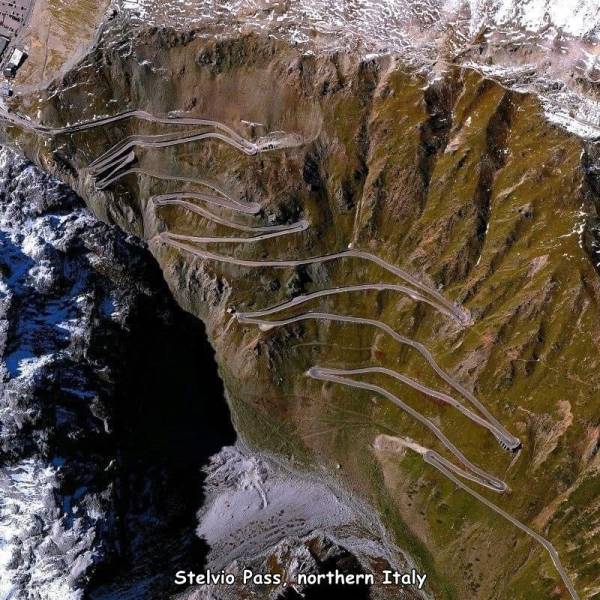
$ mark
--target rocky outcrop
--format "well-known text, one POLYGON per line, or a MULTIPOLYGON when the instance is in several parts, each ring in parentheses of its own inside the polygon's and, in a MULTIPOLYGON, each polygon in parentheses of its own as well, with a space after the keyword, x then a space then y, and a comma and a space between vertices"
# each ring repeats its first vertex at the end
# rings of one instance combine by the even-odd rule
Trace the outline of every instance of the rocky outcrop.
POLYGON ((268 458, 254 456, 244 447, 227 447, 211 458, 206 470, 205 502, 199 513, 198 535, 209 545, 206 568, 213 573, 225 572, 234 576, 235 584, 181 585, 185 590, 179 597, 183 600, 215 599, 228 600, 257 597, 284 600, 302 598, 317 600, 338 593, 354 599, 393 599, 400 594, 408 600, 426 598, 424 592, 396 585, 383 585, 382 568, 408 573, 413 566, 389 540, 381 523, 366 506, 362 506, 327 478, 303 477, 268 458), (298 575, 323 575, 337 572, 344 574, 372 574, 375 583, 298 583, 298 575), (280 584, 265 582, 265 574, 281 576, 280 584))
MULTIPOLYGON (((304 494, 309 482, 235 447, 220 447, 235 440, 212 355, 202 325, 175 305, 153 260, 140 241, 96 220, 72 191, 5 147, 0 152, 0 184, 2 376, 0 403, 0 599, 164 598, 181 590, 173 583, 176 570, 233 568, 238 563, 221 550, 248 539, 248 511, 236 511, 233 501, 226 516, 217 513, 225 496, 238 494, 259 500, 255 517, 272 530, 235 557, 258 572, 270 570, 266 554, 278 555, 281 570, 312 564, 311 573, 356 565, 380 559, 390 552, 381 542, 382 525, 362 521, 356 506, 346 505, 323 484, 302 500, 304 513, 291 513, 289 499, 304 494), (346 529, 345 546, 338 546, 327 537, 335 521, 328 518, 334 503, 338 536, 346 529), (371 541, 364 537, 367 526, 374 531, 371 541), (323 509, 319 517, 313 514, 319 501, 323 509)), ((316 586, 306 598, 328 591, 316 586)), ((201 591, 220 597, 218 588, 201 591)))
POLYGON ((0 598, 74 600, 96 588, 95 598, 107 597, 106 585, 115 586, 122 575, 130 589, 150 589, 156 598, 171 584, 170 559, 182 564, 196 564, 205 553, 194 532, 196 510, 202 499, 200 468, 210 454, 234 439, 212 355, 200 324, 175 306, 150 255, 140 242, 96 220, 69 189, 4 148, 0 152, 1 335, 0 464, 0 598), (173 546, 172 558, 165 560, 164 551, 173 546))

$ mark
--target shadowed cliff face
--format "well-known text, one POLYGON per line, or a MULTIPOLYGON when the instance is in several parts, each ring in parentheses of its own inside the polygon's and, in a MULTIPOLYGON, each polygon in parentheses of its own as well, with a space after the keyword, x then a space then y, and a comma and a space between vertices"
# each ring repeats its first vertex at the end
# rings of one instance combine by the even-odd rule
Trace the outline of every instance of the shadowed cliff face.
POLYGON ((0 149, 0 322, 1 340, 0 389, 0 597, 75 600, 95 588, 100 599, 108 592, 160 598, 170 588, 174 564, 192 567, 202 563, 207 547, 194 534, 197 508, 202 501, 203 467, 214 453, 235 439, 212 351, 198 319, 182 311, 172 300, 155 262, 140 242, 95 219, 72 191, 5 148, 0 149))
POLYGON ((301 145, 249 156, 216 138, 158 149, 135 148, 136 171, 99 191, 86 167, 112 145, 131 135, 173 133, 173 127, 132 119, 72 134, 40 137, 11 128, 9 137, 45 168, 67 180, 100 216, 146 238, 179 305, 204 320, 224 379, 237 431, 255 447, 285 456, 299 469, 323 466, 377 510, 397 542, 430 574, 429 587, 436 598, 559 598, 568 596, 548 556, 529 538, 460 490, 417 456, 374 450, 372 443, 379 433, 407 436, 442 453, 443 448, 429 431, 377 394, 313 380, 303 374, 314 365, 347 369, 371 365, 386 366, 449 393, 420 355, 368 326, 311 320, 267 331, 237 322, 227 309, 258 310, 300 294, 342 285, 394 280, 383 269, 355 258, 296 268, 248 267, 205 260, 164 243, 157 233, 231 237, 231 230, 180 206, 158 206, 149 199, 156 194, 207 191, 173 177, 203 179, 240 201, 261 203, 260 224, 286 224, 305 217, 311 225, 306 231, 249 244, 210 246, 210 251, 251 261, 313 257, 353 247, 369 251, 417 275, 472 311, 473 326, 462 328, 426 305, 386 291, 344 294, 315 301, 307 309, 378 319, 427 346, 440 365, 476 393, 497 419, 523 442, 517 457, 501 450, 490 435, 457 412, 382 374, 364 379, 392 391, 437 424, 472 461, 508 482, 512 492, 489 498, 552 541, 582 598, 597 594, 600 547, 594 532, 599 514, 598 496, 600 288, 597 270, 597 150, 545 121, 534 96, 516 93, 471 71, 451 69, 432 84, 390 56, 363 60, 348 54, 311 53, 256 35, 228 37, 209 29, 184 33, 157 28, 137 31, 124 50, 118 41, 127 25, 114 24, 101 47, 52 90, 17 101, 15 108, 55 127, 139 107, 162 116, 174 110, 223 122, 251 141, 276 131, 303 136, 301 145))

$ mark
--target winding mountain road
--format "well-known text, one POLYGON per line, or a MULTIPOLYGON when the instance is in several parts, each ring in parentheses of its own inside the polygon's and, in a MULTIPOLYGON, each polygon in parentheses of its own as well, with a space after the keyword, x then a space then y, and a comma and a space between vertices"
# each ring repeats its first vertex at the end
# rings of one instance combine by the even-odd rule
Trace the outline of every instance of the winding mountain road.
POLYGON ((455 408, 472 421, 491 432, 496 439, 503 440, 505 432, 497 428, 494 424, 479 416, 454 398, 444 393, 428 387, 413 379, 391 369, 379 366, 367 367, 344 370, 343 375, 379 374, 383 374, 393 378, 401 382, 426 395, 441 401, 455 408))
MULTIPOLYGON (((260 213, 262 209, 261 204, 254 202, 242 202, 232 197, 215 183, 203 179, 190 177, 168 175, 168 174, 152 172, 138 167, 134 167, 118 175, 115 180, 130 174, 138 174, 165 181, 175 181, 179 183, 189 183, 210 189, 216 192, 217 196, 207 194, 200 192, 183 191, 168 193, 152 196, 149 201, 164 202, 166 205, 170 200, 177 201, 182 200, 187 198, 200 200, 235 211, 251 215, 256 215, 260 213)), ((186 204, 187 210, 192 210, 193 203, 186 204)))
POLYGON ((230 127, 215 120, 177 116, 157 116, 142 110, 128 110, 113 116, 103 117, 58 128, 46 126, 0 108, 0 121, 43 135, 55 136, 72 134, 133 119, 165 125, 210 128, 214 131, 196 131, 180 134, 137 134, 123 139, 93 161, 86 170, 95 178, 98 189, 104 189, 128 174, 138 174, 164 179, 203 185, 214 191, 218 195, 189 192, 179 192, 151 197, 146 205, 158 209, 162 206, 178 206, 219 224, 256 235, 249 237, 202 237, 163 232, 151 239, 149 243, 161 243, 206 260, 253 268, 291 268, 352 258, 368 261, 399 278, 412 287, 383 283, 342 286, 304 295, 262 310, 235 314, 238 322, 257 325, 263 331, 307 320, 324 320, 371 326, 383 331, 397 341, 417 351, 439 377, 471 403, 485 418, 475 413, 451 396, 428 387, 398 372, 379 366, 351 369, 336 369, 314 366, 307 373, 310 378, 374 392, 383 396, 426 427, 464 467, 459 467, 435 452, 405 439, 404 445, 421 454, 424 461, 433 466, 456 485, 520 529, 545 548, 573 599, 580 599, 561 563, 557 552, 550 542, 486 498, 463 483, 456 475, 498 493, 508 491, 508 485, 468 460, 432 421, 384 388, 364 381, 354 379, 355 375, 378 374, 389 376, 429 396, 451 405, 476 424, 489 430, 504 447, 514 451, 521 447, 520 440, 505 429, 475 396, 439 366, 431 353, 423 344, 399 334, 386 324, 378 320, 321 312, 310 312, 279 320, 266 320, 261 317, 270 316, 316 299, 346 293, 370 290, 400 292, 417 301, 426 303, 468 328, 473 322, 468 309, 445 298, 436 288, 421 281, 406 271, 369 252, 352 249, 310 258, 290 260, 249 260, 218 254, 197 247, 192 244, 232 243, 241 244, 261 241, 306 230, 309 225, 305 219, 288 225, 258 226, 241 225, 217 215, 188 200, 196 200, 249 215, 257 215, 261 210, 260 204, 236 201, 216 186, 199 179, 158 174, 133 165, 136 160, 135 148, 161 148, 213 139, 220 141, 251 157, 263 152, 302 145, 306 142, 301 136, 279 132, 252 142, 246 139, 230 127))
POLYGON ((228 219, 226 219, 207 210, 203 207, 188 201, 185 198, 197 199, 222 208, 228 208, 232 210, 248 214, 257 214, 250 205, 246 205, 242 208, 238 208, 237 204, 232 204, 229 200, 221 198, 217 196, 199 193, 180 192, 172 194, 158 195, 151 197, 148 204, 157 208, 165 206, 178 206, 188 211, 199 215, 207 219, 228 227, 242 231, 253 232, 263 232, 288 230, 291 225, 251 226, 237 223, 228 219))
POLYGON ((561 563, 558 553, 552 544, 546 539, 488 499, 466 485, 451 473, 446 467, 447 463, 437 452, 429 451, 424 457, 425 462, 429 463, 436 468, 456 485, 465 491, 531 537, 545 548, 573 600, 579 600, 579 596, 576 591, 569 576, 561 563))
POLYGON ((130 164, 133 164, 136 160, 136 156, 134 151, 131 151, 123 156, 119 157, 118 161, 108 167, 107 168, 104 176, 96 178, 96 188, 99 190, 104 190, 112 183, 123 177, 122 170, 130 164))
POLYGON ((263 267, 286 268, 325 263, 346 258, 358 258, 374 263, 432 297, 452 313, 459 322, 464 326, 471 324, 471 316, 467 309, 448 300, 435 289, 420 281, 407 272, 377 256, 365 251, 350 249, 340 252, 314 257, 291 260, 265 260, 259 261, 240 259, 234 257, 212 253, 171 239, 169 233, 161 233, 157 238, 158 240, 176 247, 198 257, 214 261, 247 267, 263 267))
POLYGON ((431 431, 435 436, 465 467, 470 473, 468 478, 497 493, 504 493, 509 489, 505 482, 498 479, 472 463, 443 433, 434 423, 390 392, 382 387, 367 382, 354 380, 346 376, 354 372, 350 370, 325 368, 315 366, 308 370, 307 375, 313 379, 341 384, 350 387, 375 392, 385 397, 431 431))
POLYGON ((441 305, 434 300, 430 299, 413 289, 403 285, 382 283, 371 283, 367 284, 363 284, 343 286, 318 291, 308 294, 298 295, 283 303, 250 313, 242 313, 246 316, 260 317, 275 314, 311 301, 318 298, 328 297, 341 294, 364 291, 394 291, 409 296, 412 300, 425 303, 431 306, 441 313, 453 319, 458 320, 455 314, 451 312, 445 307, 441 305))
POLYGON ((45 134, 54 136, 75 133, 95 128, 102 127, 128 119, 137 119, 152 123, 181 126, 203 126, 212 127, 223 132, 227 136, 233 139, 241 146, 249 148, 256 147, 258 152, 258 145, 247 140, 230 127, 216 120, 191 117, 158 116, 143 110, 135 109, 124 111, 112 116, 102 117, 62 127, 49 127, 20 116, 15 113, 0 109, 0 119, 9 123, 40 134, 45 134))
POLYGON ((211 244, 234 243, 244 244, 245 243, 254 243, 270 239, 304 231, 308 228, 308 222, 303 220, 286 227, 273 232, 266 233, 262 233, 249 237, 226 237, 222 236, 216 237, 209 237, 182 235, 169 233, 170 239, 176 240, 183 239, 197 243, 211 244))
POLYGON ((255 154, 259 151, 253 148, 249 149, 232 138, 220 133, 208 132, 178 136, 176 138, 168 140, 153 140, 151 136, 147 136, 143 139, 136 142, 132 142, 124 147, 119 149, 105 158, 101 160, 96 164, 92 163, 87 170, 93 175, 98 175, 120 163, 122 159, 123 154, 132 152, 135 147, 145 148, 160 149, 184 144, 213 139, 219 140, 229 145, 246 154, 251 155, 255 154))
MULTIPOLYGON (((108 150, 91 162, 87 168, 88 172, 97 173, 102 172, 105 168, 106 164, 114 160, 115 157, 120 155, 127 150, 131 150, 149 140, 159 142, 164 141, 166 142, 176 140, 181 137, 181 133, 171 133, 146 135, 138 134, 127 137, 114 145, 108 150)), ((193 134, 207 133, 206 128, 199 131, 189 132, 188 135, 193 134)))
POLYGON ((492 432, 505 447, 512 450, 518 450, 521 446, 520 440, 505 429, 481 402, 477 399, 475 395, 442 369, 437 363, 429 350, 421 343, 400 334, 386 324, 377 320, 331 313, 319 312, 309 312, 281 320, 271 321, 244 315, 249 313, 235 313, 239 322, 258 325, 263 332, 278 327, 280 327, 307 320, 325 320, 338 322, 372 326, 383 331, 400 343, 411 347, 424 357, 427 362, 439 377, 473 404, 495 428, 492 432))
MULTIPOLYGON (((579 600, 579 596, 560 560, 558 553, 550 541, 539 534, 488 499, 469 487, 456 477, 452 471, 461 473, 461 469, 449 462, 435 451, 422 446, 409 439, 400 437, 392 437, 393 441, 421 455, 424 461, 434 467, 461 489, 495 512, 532 538, 547 551, 554 565, 566 588, 573 600, 579 600)), ((385 444, 378 443, 378 438, 374 444, 377 449, 385 450, 385 444)), ((379 436, 379 438, 390 438, 390 436, 379 436)))

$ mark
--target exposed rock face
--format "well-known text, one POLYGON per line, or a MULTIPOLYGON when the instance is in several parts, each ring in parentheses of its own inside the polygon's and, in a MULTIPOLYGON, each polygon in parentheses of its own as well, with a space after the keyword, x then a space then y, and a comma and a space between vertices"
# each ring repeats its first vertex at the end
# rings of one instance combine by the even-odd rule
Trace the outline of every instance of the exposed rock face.
POLYGON ((222 570, 235 575, 235 585, 218 585, 190 586, 181 596, 182 600, 218 599, 231 600, 256 597, 278 599, 306 598, 310 599, 327 598, 338 593, 350 598, 392 599, 400 594, 406 599, 426 597, 424 592, 382 584, 381 567, 407 573, 413 565, 407 562, 399 548, 393 546, 378 519, 374 518, 369 510, 341 491, 330 486, 331 481, 294 476, 271 460, 257 457, 240 448, 225 448, 212 458, 207 469, 205 504, 199 514, 198 534, 209 544, 206 567, 216 574, 222 570), (343 574, 372 573, 376 581, 373 585, 341 584, 298 584, 298 574, 324 574, 337 571, 343 574), (265 573, 281 575, 283 584, 266 586, 259 578, 265 573), (244 570, 251 571, 259 577, 244 582, 244 570))
POLYGON ((150 588, 157 598, 171 579, 170 560, 194 565, 203 554, 202 545, 193 534, 195 511, 202 498, 200 466, 209 454, 234 438, 228 422, 210 350, 203 345, 203 328, 174 304, 153 261, 140 242, 95 219, 72 192, 5 148, 0 155, 0 195, 2 387, 0 401, 0 598, 75 600, 107 580, 114 584, 123 570, 128 586, 140 593, 150 588), (171 556, 161 554, 171 546, 171 556))
POLYGON ((175 306, 149 253, 140 242, 95 219, 68 188, 7 149, 2 149, 0 167, 0 225, 2 249, 2 388, 0 398, 0 598, 58 600, 84 598, 163 598, 178 590, 173 584, 175 570, 208 568, 221 569, 236 561, 221 552, 214 533, 199 532, 213 548, 206 558, 207 545, 196 534, 197 510, 209 494, 201 527, 228 527, 229 536, 220 530, 221 546, 237 536, 248 536, 248 513, 238 512, 239 523, 212 513, 227 488, 259 498, 256 517, 271 521, 271 536, 255 540, 251 548, 235 556, 259 570, 265 553, 280 553, 280 568, 292 568, 299 553, 312 560, 312 572, 337 564, 355 565, 362 552, 379 559, 389 553, 375 534, 370 544, 362 528, 382 534, 381 526, 361 522, 355 507, 339 505, 337 530, 347 529, 347 548, 337 546, 323 536, 334 527, 330 507, 341 502, 322 485, 304 499, 305 513, 281 517, 277 511, 290 508, 286 500, 304 493, 308 482, 276 472, 264 461, 230 446, 213 456, 206 484, 201 469, 210 454, 234 439, 216 370, 202 326, 175 306), (319 499, 323 505, 320 519, 313 515, 319 499), (286 527, 295 518, 297 528, 286 527))
POLYGON ((323 301, 331 312, 377 318, 427 345, 440 364, 478 394, 497 418, 524 442, 517 459, 499 449, 487 432, 397 382, 376 378, 441 426, 474 462, 508 481, 512 493, 495 499, 503 508, 551 539, 583 598, 597 594, 599 544, 594 533, 599 514, 598 485, 599 299, 597 219, 598 196, 596 148, 546 121, 535 95, 517 93, 470 70, 452 68, 432 82, 391 55, 371 57, 335 52, 313 52, 258 34, 227 35, 208 26, 196 31, 141 27, 130 31, 126 22, 114 21, 100 48, 52 89, 15 102, 15 108, 55 127, 139 107, 162 116, 176 110, 224 122, 252 141, 277 130, 303 137, 303 145, 250 156, 216 139, 153 150, 136 147, 132 172, 100 192, 86 168, 112 145, 131 135, 172 132, 166 126, 130 120, 72 134, 42 137, 11 127, 8 136, 46 169, 67 180, 97 214, 147 239, 178 304, 205 321, 223 375, 236 428, 251 445, 286 457, 309 471, 323 466, 378 511, 394 539, 429 575, 430 592, 437 598, 538 598, 567 597, 550 559, 528 539, 413 456, 394 457, 372 449, 372 441, 381 431, 408 435, 426 446, 442 450, 429 432, 378 396, 312 380, 303 374, 314 364, 346 368, 378 363, 399 370, 437 388, 443 387, 418 354, 365 326, 310 321, 267 331, 237 323, 227 309, 256 310, 306 292, 353 283, 385 280, 386 274, 375 266, 352 259, 324 265, 283 269, 245 267, 204 260, 161 242, 161 231, 184 235, 231 235, 229 230, 178 206, 156 207, 150 196, 198 188, 173 177, 206 179, 239 201, 261 203, 260 223, 286 224, 305 216, 311 227, 302 234, 235 246, 222 243, 215 252, 249 260, 313 257, 339 251, 351 244, 404 267, 470 308, 475 325, 461 329, 428 307, 387 292, 342 295, 323 301))

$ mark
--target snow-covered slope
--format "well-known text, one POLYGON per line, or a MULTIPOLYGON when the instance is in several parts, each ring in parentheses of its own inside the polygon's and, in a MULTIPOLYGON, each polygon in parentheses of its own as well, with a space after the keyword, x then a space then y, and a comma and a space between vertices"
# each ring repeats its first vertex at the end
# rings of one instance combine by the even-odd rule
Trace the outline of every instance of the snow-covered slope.
POLYGON ((77 600, 94 587, 99 566, 113 565, 97 584, 108 583, 128 566, 128 554, 135 554, 138 574, 129 578, 131 586, 147 578, 146 561, 151 561, 153 587, 161 586, 169 563, 152 554, 173 539, 172 555, 188 552, 194 537, 200 478, 199 467, 205 453, 218 449, 219 418, 209 421, 215 410, 202 404, 212 394, 210 358, 202 353, 203 334, 174 304, 152 258, 140 242, 97 220, 68 188, 7 149, 0 149, 0 600, 77 600), (176 420, 187 421, 199 437, 186 444, 186 427, 176 420), (203 413, 211 426, 212 438, 196 423, 203 413), (169 384, 169 409, 160 407, 169 384), (170 369, 176 368, 184 381, 180 387, 170 369), (184 481, 174 464, 190 470, 184 481), (166 438, 177 434, 176 445, 166 438), (199 362, 206 368, 200 377, 199 362))
POLYGON ((597 84, 600 80, 600 4, 594 0, 455 0, 344 0, 333 2, 326 0, 115 0, 115 4, 141 23, 184 27, 210 24, 219 25, 223 36, 238 31, 264 30, 306 46, 308 52, 346 48, 362 51, 366 55, 395 53, 414 66, 421 67, 434 79, 452 64, 461 64, 476 68, 516 89, 538 92, 544 101, 547 115, 553 122, 587 138, 600 137, 600 107, 597 84))

